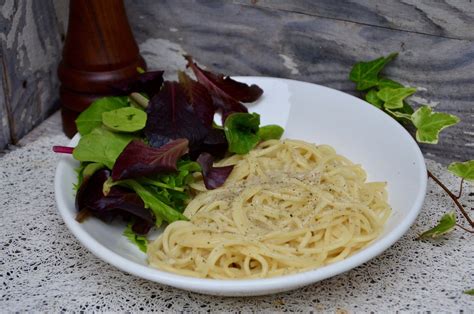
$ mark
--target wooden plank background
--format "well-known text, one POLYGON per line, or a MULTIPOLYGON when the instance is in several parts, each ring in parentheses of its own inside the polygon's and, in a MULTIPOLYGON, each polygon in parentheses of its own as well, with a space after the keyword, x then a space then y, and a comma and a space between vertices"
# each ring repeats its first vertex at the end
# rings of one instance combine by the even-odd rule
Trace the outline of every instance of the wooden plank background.
MULTIPOLYGON (((224 0, 202 1, 174 0, 125 0, 129 19, 143 55, 151 68, 160 68, 172 73, 186 64, 180 54, 191 53, 201 64, 213 70, 235 75, 258 75, 290 78, 321 84, 354 94, 354 85, 346 78, 354 62, 398 51, 400 55, 386 71, 387 75, 407 85, 418 87, 420 91, 411 99, 414 105, 428 103, 438 110, 459 115, 463 122, 444 131, 438 145, 423 145, 425 156, 445 163, 474 158, 474 4, 469 0, 291 0, 224 0)), ((8 142, 15 142, 56 108, 57 90, 56 68, 61 48, 61 36, 64 32, 67 16, 67 1, 57 0, 32 1, 0 0, 0 17, 2 53, 1 57, 2 75, 0 95, 0 149, 8 142)))
POLYGON ((474 4, 469 1, 408 1, 376 0, 353 1, 343 0, 309 1, 260 0, 248 1, 188 1, 182 0, 140 1, 126 0, 127 12, 140 47, 151 68, 173 69, 177 66, 185 66, 179 54, 190 53, 202 64, 213 70, 236 75, 258 75, 291 78, 321 84, 354 94, 354 84, 348 80, 348 73, 355 61, 370 59, 396 51, 400 52, 399 58, 386 70, 388 76, 407 85, 417 87, 421 90, 411 99, 414 106, 421 103, 435 106, 437 110, 458 115, 463 120, 460 124, 444 131, 438 145, 423 145, 425 156, 446 163, 455 160, 465 160, 474 156, 474 4))
POLYGON ((0 151, 7 143, 15 143, 58 108, 58 81, 56 73, 57 65, 59 61, 62 47, 61 33, 64 34, 63 23, 67 9, 67 2, 47 0, 38 1, 30 0, 21 1, 9 0, 0 0, 0 30, 1 53, 0 130, 0 151))

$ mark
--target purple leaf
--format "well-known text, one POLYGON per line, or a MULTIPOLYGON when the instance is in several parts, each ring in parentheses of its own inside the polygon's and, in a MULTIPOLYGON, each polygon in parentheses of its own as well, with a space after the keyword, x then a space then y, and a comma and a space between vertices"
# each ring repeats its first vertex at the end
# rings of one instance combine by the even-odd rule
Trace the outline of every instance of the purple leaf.
POLYGON ((160 92, 151 99, 147 108, 148 117, 144 132, 151 146, 155 147, 159 147, 167 143, 172 139, 185 138, 189 140, 189 146, 191 151, 197 149, 209 132, 209 127, 205 125, 197 115, 193 107, 190 103, 183 88, 178 82, 165 82, 160 92))
POLYGON ((118 216, 136 219, 137 222, 142 220, 149 224, 154 225, 154 217, 148 208, 146 209, 142 200, 136 193, 128 189, 116 186, 111 187, 109 194, 106 197, 103 193, 103 185, 110 176, 110 170, 103 169, 96 172, 90 177, 85 179, 81 185, 76 195, 76 208, 80 213, 86 211, 104 221, 109 222, 118 216))
POLYGON ((199 149, 191 153, 191 158, 196 159, 201 153, 206 152, 217 158, 223 158, 228 149, 228 144, 227 140, 225 136, 224 130, 215 128, 212 128, 206 137, 203 141, 199 149))
POLYGON ((127 95, 133 92, 145 92, 150 98, 159 92, 161 87, 163 83, 163 75, 164 71, 151 71, 140 74, 136 77, 120 81, 112 85, 112 88, 117 91, 118 94, 123 95, 127 95))
POLYGON ((239 102, 251 102, 255 101, 263 94, 263 90, 261 88, 254 84, 250 86, 244 83, 238 82, 221 74, 217 74, 201 69, 193 60, 191 56, 184 56, 188 62, 187 67, 190 67, 194 73, 198 81, 208 89, 213 99, 215 107, 221 109, 223 114, 223 118, 233 112, 248 112, 247 108, 239 102))
POLYGON ((161 173, 175 171, 177 170, 177 162, 179 158, 188 152, 188 139, 177 139, 166 144, 158 148, 151 147, 138 140, 135 140, 129 143, 117 159, 112 170, 112 180, 118 180, 129 179, 161 173))
POLYGON ((232 171, 234 166, 213 167, 213 160, 214 160, 213 156, 208 153, 202 153, 197 160, 201 167, 205 186, 209 190, 217 188, 223 185, 225 181, 232 171))
POLYGON ((206 87, 200 83, 192 79, 185 73, 180 71, 178 74, 181 87, 183 87, 189 102, 192 106, 197 115, 201 120, 206 127, 211 128, 214 117, 215 111, 212 98, 208 91, 206 87))

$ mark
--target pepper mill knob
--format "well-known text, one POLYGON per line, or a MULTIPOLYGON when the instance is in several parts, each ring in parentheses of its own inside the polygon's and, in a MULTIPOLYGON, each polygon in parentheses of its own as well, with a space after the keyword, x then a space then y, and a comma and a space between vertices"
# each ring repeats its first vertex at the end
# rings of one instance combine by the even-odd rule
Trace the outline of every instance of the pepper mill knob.
POLYGON ((94 99, 113 94, 111 86, 118 81, 138 76, 137 67, 146 68, 145 62, 139 53, 138 47, 132 33, 125 11, 123 0, 71 0, 70 4, 68 28, 64 45, 62 59, 58 68, 58 75, 61 83, 60 92, 61 113, 63 124, 63 129, 67 136, 71 137, 77 132, 75 121, 80 112, 86 109, 94 99))

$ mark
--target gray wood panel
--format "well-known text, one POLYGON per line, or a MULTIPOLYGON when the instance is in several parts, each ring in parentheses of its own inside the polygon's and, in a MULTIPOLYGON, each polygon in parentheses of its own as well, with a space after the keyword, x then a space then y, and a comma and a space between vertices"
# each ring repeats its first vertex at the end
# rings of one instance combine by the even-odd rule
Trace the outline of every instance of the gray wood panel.
MULTIPOLYGON (((0 20, 1 32, 0 36, 2 56, 2 76, 4 100, 6 110, 0 111, 0 120, 9 120, 9 130, 5 130, 5 124, 1 125, 2 129, 1 133, 10 142, 16 143, 26 133, 52 113, 57 108, 58 90, 58 81, 56 73, 57 65, 60 59, 61 45, 60 24, 56 16, 56 9, 52 0, 40 1, 29 0, 25 1, 6 0, 0 2, 0 20)), ((5 139, 0 144, 0 150, 4 145, 5 139)))
POLYGON ((4 86, 3 63, 4 65, 3 59, 3 55, 0 55, 0 66, 1 72, 0 70, 1 75, 0 84, 0 150, 7 145, 10 141, 9 125, 6 102, 7 100, 5 97, 4 86))
POLYGON ((259 75, 290 78, 324 85, 354 94, 354 84, 348 80, 348 72, 356 60, 370 59, 399 50, 400 56, 386 71, 391 78, 422 89, 413 100, 436 105, 437 110, 459 115, 462 121, 459 125, 445 130, 438 145, 426 145, 422 147, 428 157, 446 163, 455 160, 462 160, 474 157, 474 43, 469 40, 454 39, 367 25, 276 9, 218 1, 139 1, 125 0, 129 18, 143 54, 152 68, 172 69, 185 64, 180 56, 183 52, 191 54, 202 64, 214 70, 233 75, 259 75))
POLYGON ((470 0, 333 0, 329 1, 301 0, 234 0, 234 3, 282 10, 290 12, 322 17, 393 29, 403 30, 451 38, 466 39, 474 39, 474 3, 470 0))

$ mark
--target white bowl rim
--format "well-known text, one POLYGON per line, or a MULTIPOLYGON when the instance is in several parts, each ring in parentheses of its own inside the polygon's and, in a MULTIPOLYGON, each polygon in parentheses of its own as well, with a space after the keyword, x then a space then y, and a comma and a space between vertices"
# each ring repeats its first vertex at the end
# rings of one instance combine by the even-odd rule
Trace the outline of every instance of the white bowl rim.
MULTIPOLYGON (((381 119, 384 119, 405 134, 416 152, 416 162, 420 165, 419 172, 421 181, 415 202, 403 221, 381 239, 359 252, 341 261, 309 271, 270 278, 229 280, 197 278, 175 274, 145 266, 129 260, 112 251, 98 242, 84 229, 80 225, 68 211, 65 196, 59 192, 62 188, 61 175, 67 166, 64 160, 60 159, 55 176, 55 197, 58 209, 67 226, 84 247, 101 259, 123 271, 142 278, 178 288, 207 294, 232 296, 247 295, 261 295, 285 291, 311 284, 345 272, 359 266, 382 253, 391 246, 406 233, 417 217, 422 207, 425 197, 427 184, 426 167, 420 148, 411 135, 396 121, 373 106, 373 110, 379 111, 381 119)), ((316 85, 324 89, 338 92, 361 101, 354 96, 322 85, 288 79, 254 76, 235 76, 234 79, 266 79, 296 82, 300 84, 316 85)), ((77 140, 78 134, 71 141, 77 140)))

